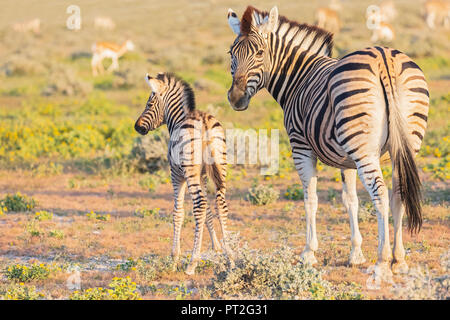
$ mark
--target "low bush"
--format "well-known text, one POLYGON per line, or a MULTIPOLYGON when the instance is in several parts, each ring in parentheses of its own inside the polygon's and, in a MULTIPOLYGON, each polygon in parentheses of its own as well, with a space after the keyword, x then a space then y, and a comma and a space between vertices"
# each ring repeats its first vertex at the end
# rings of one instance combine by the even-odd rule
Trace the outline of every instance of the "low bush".
POLYGON ((248 190, 248 195, 247 193, 246 199, 252 203, 252 204, 262 206, 260 205, 265 205, 276 202, 279 197, 279 191, 276 190, 270 186, 261 185, 261 184, 259 185, 255 185, 248 190))

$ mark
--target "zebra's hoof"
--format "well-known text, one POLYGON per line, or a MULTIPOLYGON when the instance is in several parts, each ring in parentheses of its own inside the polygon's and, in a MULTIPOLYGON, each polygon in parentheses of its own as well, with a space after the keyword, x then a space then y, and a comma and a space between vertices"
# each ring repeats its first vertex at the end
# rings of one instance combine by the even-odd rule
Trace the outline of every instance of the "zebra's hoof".
POLYGON ((358 265, 362 264, 367 261, 366 260, 360 248, 351 251, 349 259, 349 265, 358 265))
POLYGON ((300 258, 302 263, 305 264, 313 265, 317 263, 317 260, 314 255, 314 251, 309 250, 307 251, 303 251, 300 258))
POLYGON ((189 264, 186 269, 185 272, 186 275, 190 275, 190 276, 195 274, 196 265, 189 264))
POLYGON ((407 264, 404 260, 400 261, 393 261, 391 268, 393 273, 396 274, 405 274, 408 272, 409 268, 407 264))

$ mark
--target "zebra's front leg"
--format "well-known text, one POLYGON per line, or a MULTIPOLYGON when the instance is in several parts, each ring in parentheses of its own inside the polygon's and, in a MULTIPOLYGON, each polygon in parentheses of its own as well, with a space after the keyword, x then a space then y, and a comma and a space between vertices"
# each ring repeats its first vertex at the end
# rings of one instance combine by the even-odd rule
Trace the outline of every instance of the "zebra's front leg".
POLYGON ((201 246, 202 244, 203 230, 206 218, 206 214, 207 200, 201 187, 200 176, 195 175, 187 180, 188 184, 189 192, 192 198, 194 207, 193 212, 195 222, 194 247, 192 253, 191 260, 188 265, 185 273, 189 275, 193 275, 195 273, 195 269, 200 259, 201 246))
POLYGON ((349 260, 349 265, 356 265, 364 263, 366 260, 362 252, 361 247, 362 241, 362 237, 359 230, 358 221, 358 199, 356 189, 356 170, 352 169, 341 170, 341 175, 343 184, 342 197, 343 203, 349 215, 350 224, 351 232, 351 240, 352 246, 350 255, 349 260))
POLYGON ((174 232, 174 236, 172 250, 171 254, 174 261, 173 271, 176 271, 179 258, 181 251, 180 245, 181 231, 182 225, 184 218, 184 201, 186 185, 186 181, 183 179, 179 179, 172 177, 172 181, 174 190, 174 207, 173 216, 174 232))
POLYGON ((314 265, 313 264, 317 263, 314 253, 318 248, 318 244, 316 232, 316 213, 318 205, 318 199, 316 191, 317 185, 316 158, 304 158, 302 159, 298 159, 294 162, 298 171, 303 185, 304 193, 305 216, 306 220, 306 245, 301 255, 301 259, 303 263, 314 265))

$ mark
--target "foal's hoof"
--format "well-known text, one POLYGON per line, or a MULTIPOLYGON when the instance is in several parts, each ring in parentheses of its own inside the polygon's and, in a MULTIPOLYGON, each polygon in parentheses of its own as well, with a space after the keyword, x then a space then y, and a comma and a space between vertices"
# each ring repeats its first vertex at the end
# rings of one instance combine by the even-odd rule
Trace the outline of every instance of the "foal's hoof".
POLYGON ((408 272, 409 268, 407 264, 404 260, 400 261, 393 261, 392 264, 391 268, 393 273, 396 274, 405 274, 408 272))
POLYGON ((366 260, 361 250, 362 249, 356 249, 351 251, 349 259, 349 265, 358 265, 362 264, 366 262, 366 260))
POLYGON ((313 265, 317 263, 317 260, 314 255, 314 251, 310 250, 306 251, 303 251, 303 252, 300 257, 302 263, 305 264, 313 265))

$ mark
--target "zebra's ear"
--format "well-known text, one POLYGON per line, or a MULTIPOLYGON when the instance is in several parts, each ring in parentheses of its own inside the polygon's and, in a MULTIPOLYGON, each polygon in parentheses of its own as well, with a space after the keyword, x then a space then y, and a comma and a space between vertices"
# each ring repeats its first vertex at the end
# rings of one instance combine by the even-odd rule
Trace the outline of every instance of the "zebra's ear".
POLYGON ((270 32, 274 32, 275 31, 278 24, 278 16, 279 18, 278 10, 277 6, 274 6, 270 11, 269 16, 263 21, 265 22, 264 27, 264 31, 268 33, 270 32), (266 21, 267 19, 267 23, 266 21))
POLYGON ((229 10, 228 8, 228 15, 227 13, 228 18, 228 22, 230 27, 232 30, 236 35, 240 35, 240 21, 235 12, 230 8, 229 10))
POLYGON ((154 92, 159 92, 160 87, 160 83, 158 79, 153 78, 147 73, 145 78, 153 93, 154 92))

